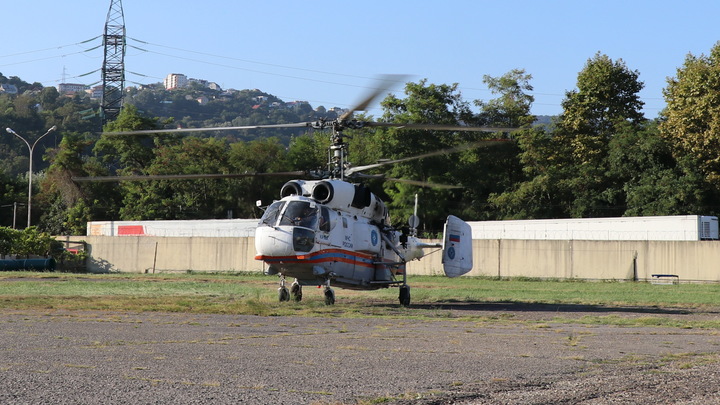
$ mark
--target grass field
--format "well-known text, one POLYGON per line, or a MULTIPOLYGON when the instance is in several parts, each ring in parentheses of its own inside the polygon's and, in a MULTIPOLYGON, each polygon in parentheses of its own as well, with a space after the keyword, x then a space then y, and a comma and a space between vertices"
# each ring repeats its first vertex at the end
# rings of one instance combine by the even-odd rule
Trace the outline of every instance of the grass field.
POLYGON ((123 311, 156 311, 225 314, 327 316, 407 316, 430 317, 444 316, 433 310, 447 304, 498 303, 563 304, 602 307, 693 308, 720 307, 720 284, 653 285, 648 283, 611 282, 549 281, 516 279, 502 280, 483 278, 409 277, 413 305, 409 308, 399 308, 396 288, 373 291, 357 291, 336 289, 337 302, 335 306, 325 306, 321 290, 305 286, 303 302, 277 302, 278 278, 259 274, 85 274, 18 272, 2 272, 0 276, 0 309, 110 310, 123 311))

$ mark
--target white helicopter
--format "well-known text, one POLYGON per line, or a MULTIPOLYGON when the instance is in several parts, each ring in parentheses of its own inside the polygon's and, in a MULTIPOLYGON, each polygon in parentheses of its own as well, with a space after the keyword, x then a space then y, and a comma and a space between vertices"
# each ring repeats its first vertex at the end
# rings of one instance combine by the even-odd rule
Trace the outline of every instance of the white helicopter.
MULTIPOLYGON (((398 229, 391 225, 387 208, 383 202, 364 185, 350 183, 344 178, 375 165, 352 168, 345 164, 347 150, 346 145, 336 130, 330 150, 334 152, 329 163, 330 173, 338 173, 322 180, 291 180, 281 188, 281 199, 272 203, 265 211, 256 230, 255 243, 257 254, 255 259, 263 261, 267 266, 266 274, 280 276, 280 286, 278 291, 279 301, 301 300, 303 285, 324 286, 325 304, 335 304, 335 294, 330 284, 343 288, 369 290, 399 286, 399 301, 402 306, 410 306, 410 288, 407 283, 406 262, 424 257, 424 248, 442 248, 442 262, 446 276, 457 277, 472 270, 471 230, 469 225, 455 216, 447 216, 442 243, 424 243, 417 236, 418 217, 414 214, 409 220, 409 226, 398 229), (295 279, 289 291, 286 285, 286 276, 295 279)), ((389 164, 397 161, 381 163, 389 164)))
MULTIPOLYGON (((306 172, 170 175, 75 177, 73 181, 123 181, 245 177, 267 175, 285 175, 311 178, 291 180, 285 183, 280 192, 281 199, 266 206, 255 233, 256 259, 263 261, 268 275, 278 275, 280 279, 279 301, 302 301, 302 287, 308 285, 324 287, 325 304, 332 305, 336 302, 332 286, 360 290, 371 290, 399 286, 399 301, 402 306, 410 306, 410 288, 407 283, 406 262, 423 258, 426 249, 442 250, 442 261, 445 274, 450 277, 462 276, 472 269, 471 228, 467 223, 452 215, 447 217, 441 243, 425 243, 417 237, 418 216, 412 214, 406 226, 398 228, 391 225, 386 205, 370 189, 356 181, 365 178, 380 178, 423 186, 453 187, 402 179, 389 179, 381 176, 365 175, 360 171, 405 161, 454 152, 502 140, 482 141, 468 145, 380 163, 354 167, 348 161, 347 145, 342 130, 369 127, 396 127, 416 129, 455 131, 510 132, 516 129, 424 124, 400 124, 354 120, 350 118, 355 111, 363 110, 388 87, 384 86, 375 90, 354 107, 336 119, 289 124, 230 127, 147 130, 105 133, 112 136, 268 128, 306 127, 318 130, 332 129, 332 136, 328 156, 327 170, 306 172), (295 278, 288 290, 286 278, 295 278)), ((396 76, 384 76, 385 84, 398 80, 396 76)), ((262 209, 262 201, 256 204, 262 209)))

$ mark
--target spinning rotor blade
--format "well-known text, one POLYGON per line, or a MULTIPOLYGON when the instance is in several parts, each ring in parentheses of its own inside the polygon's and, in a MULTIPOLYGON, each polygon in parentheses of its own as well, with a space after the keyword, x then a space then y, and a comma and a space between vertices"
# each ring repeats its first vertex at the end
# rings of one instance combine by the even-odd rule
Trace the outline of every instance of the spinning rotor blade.
POLYGON ((402 124, 398 123, 374 122, 365 122, 362 126, 369 127, 381 127, 405 129, 419 129, 445 131, 460 131, 483 132, 513 132, 518 130, 518 128, 487 127, 477 127, 457 125, 429 124, 406 123, 402 124))
POLYGON ((218 131, 241 130, 282 128, 304 128, 323 129, 332 128, 334 124, 346 125, 355 128, 374 127, 408 129, 413 129, 447 131, 495 132, 515 132, 518 128, 485 127, 476 127, 456 125, 428 124, 402 123, 404 124, 382 122, 362 121, 344 121, 346 116, 352 113, 347 113, 337 120, 327 121, 320 120, 316 121, 281 124, 252 125, 244 126, 222 127, 186 128, 166 129, 138 130, 132 131, 102 132, 101 135, 114 136, 168 134, 218 131))
POLYGON ((379 167, 386 165, 424 158, 434 156, 459 152, 465 150, 473 149, 480 146, 498 144, 510 141, 509 140, 499 139, 494 140, 487 140, 479 141, 451 148, 434 151, 419 155, 381 162, 379 163, 361 166, 352 167, 344 171, 346 175, 350 175, 355 174, 361 171, 379 167))
POLYGON ((373 89, 369 92, 357 103, 349 110, 341 115, 338 120, 343 121, 347 119, 356 111, 363 111, 367 110, 368 106, 372 104, 382 95, 395 85, 405 80, 410 76, 399 74, 385 74, 378 77, 380 84, 378 87, 373 89))
POLYGON ((186 128, 172 129, 162 129, 144 130, 130 131, 108 132, 103 132, 102 135, 114 136, 137 135, 143 135, 167 133, 169 134, 176 133, 201 132, 217 131, 236 130, 262 129, 265 128, 296 128, 311 127, 313 123, 311 122, 299 122, 301 123, 278 124, 256 125, 245 126, 223 127, 186 128))
POLYGON ((455 189, 462 188, 464 186, 450 185, 414 180, 387 177, 381 174, 379 175, 369 175, 358 173, 354 176, 365 179, 379 179, 385 181, 391 181, 408 184, 424 187, 446 189, 455 189))
POLYGON ((105 176, 83 177, 71 177, 74 182, 108 182, 131 181, 167 180, 187 180, 208 179, 231 178, 256 177, 295 177, 308 175, 303 171, 295 171, 293 172, 261 173, 255 173, 219 174, 191 174, 169 175, 140 175, 118 176, 105 176))
POLYGON ((463 188, 463 186, 453 185, 449 185, 437 183, 427 182, 414 180, 393 178, 385 177, 385 180, 414 185, 422 187, 436 188, 443 189, 454 189, 463 188))

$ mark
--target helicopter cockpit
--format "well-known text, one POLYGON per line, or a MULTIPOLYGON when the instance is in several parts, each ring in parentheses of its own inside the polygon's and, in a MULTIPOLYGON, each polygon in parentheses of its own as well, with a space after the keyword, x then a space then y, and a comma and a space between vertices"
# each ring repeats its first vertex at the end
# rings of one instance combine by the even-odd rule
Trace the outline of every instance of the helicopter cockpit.
POLYGON ((272 227, 279 226, 296 226, 326 232, 330 230, 329 224, 330 218, 329 210, 325 207, 319 207, 314 202, 298 200, 293 200, 289 201, 276 201, 268 207, 261 219, 260 226, 268 226, 272 227))
POLYGON ((327 207, 318 206, 314 201, 298 200, 282 200, 275 202, 268 207, 261 219, 259 227, 265 226, 274 228, 279 227, 289 226, 293 227, 292 234, 292 240, 293 250, 303 252, 308 252, 313 248, 315 241, 315 232, 330 232, 330 214, 327 207))

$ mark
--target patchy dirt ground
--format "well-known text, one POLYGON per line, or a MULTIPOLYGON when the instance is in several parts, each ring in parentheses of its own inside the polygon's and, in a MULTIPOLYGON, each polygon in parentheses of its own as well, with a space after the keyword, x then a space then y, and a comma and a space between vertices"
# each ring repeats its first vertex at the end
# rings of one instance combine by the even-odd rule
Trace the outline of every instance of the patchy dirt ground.
POLYGON ((720 338, 718 329, 663 327, 632 327, 578 324, 573 321, 588 316, 609 316, 620 319, 642 318, 708 321, 718 319, 718 310, 711 310, 500 304, 450 304, 431 308, 439 312, 436 320, 281 317, 147 313, 138 314, 94 312, 17 311, 0 314, 0 404, 54 403, 59 404, 141 403, 284 404, 354 404, 362 401, 401 404, 641 404, 720 404, 720 338))

